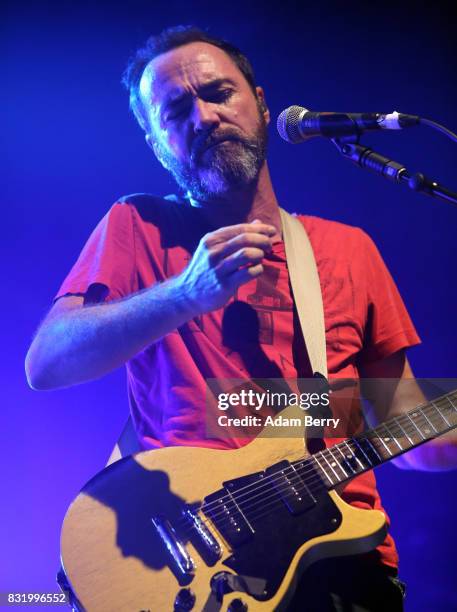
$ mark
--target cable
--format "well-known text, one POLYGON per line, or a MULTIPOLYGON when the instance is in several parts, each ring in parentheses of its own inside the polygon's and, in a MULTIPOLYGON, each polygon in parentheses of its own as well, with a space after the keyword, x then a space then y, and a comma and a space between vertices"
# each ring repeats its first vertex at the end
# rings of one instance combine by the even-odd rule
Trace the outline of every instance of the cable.
POLYGON ((447 128, 438 123, 428 119, 422 118, 420 118, 420 123, 422 124, 433 128, 449 137, 452 140, 457 143, 457 135, 447 128))

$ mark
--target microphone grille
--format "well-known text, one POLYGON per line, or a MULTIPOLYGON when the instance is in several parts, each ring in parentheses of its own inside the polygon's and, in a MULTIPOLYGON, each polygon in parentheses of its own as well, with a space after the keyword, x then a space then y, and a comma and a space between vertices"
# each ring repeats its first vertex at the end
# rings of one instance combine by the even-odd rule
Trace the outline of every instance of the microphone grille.
POLYGON ((299 130, 299 125, 301 117, 308 110, 300 106, 294 105, 282 111, 278 117, 277 122, 277 129, 281 138, 292 144, 297 144, 303 140, 299 130))

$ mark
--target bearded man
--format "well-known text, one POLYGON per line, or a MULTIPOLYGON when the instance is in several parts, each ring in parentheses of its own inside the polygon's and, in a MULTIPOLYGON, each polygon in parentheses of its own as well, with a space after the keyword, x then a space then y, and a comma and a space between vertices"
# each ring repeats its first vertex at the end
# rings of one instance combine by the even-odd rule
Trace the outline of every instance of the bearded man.
MULTIPOLYGON (((180 196, 158 197, 140 193, 120 198, 97 226, 55 298, 54 305, 33 340, 26 361, 28 380, 34 389, 48 389, 74 385, 103 375, 126 363, 132 420, 142 449, 181 445, 210 447, 227 451, 240 445, 235 439, 205 437, 204 407, 207 378, 306 378, 312 374, 289 283, 279 210, 266 159, 269 112, 262 87, 257 86, 251 64, 238 49, 193 27, 176 27, 151 38, 131 61, 125 75, 132 109, 156 158, 174 177, 182 192, 180 196)), ((420 342, 397 290, 374 244, 361 230, 314 217, 300 216, 313 248, 322 289, 325 319, 328 368, 331 377, 412 377, 404 350, 420 342)), ((315 563, 304 576, 289 609, 326 610, 403 610, 403 588, 397 577, 397 553, 390 535, 371 553, 315 563)), ((395 461, 401 468, 448 469, 457 464, 455 445, 429 444, 395 461)), ((410 386, 408 399, 397 387, 379 391, 375 405, 379 422, 401 413, 406 406, 422 401, 419 390, 410 386)), ((343 495, 353 506, 382 509, 372 471, 352 479, 343 495)))

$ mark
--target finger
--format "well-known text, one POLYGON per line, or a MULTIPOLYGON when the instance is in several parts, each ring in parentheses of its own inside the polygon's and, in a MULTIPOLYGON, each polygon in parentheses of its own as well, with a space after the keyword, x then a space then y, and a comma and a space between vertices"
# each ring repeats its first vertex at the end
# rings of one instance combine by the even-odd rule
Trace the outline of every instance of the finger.
POLYGON ((272 241, 270 237, 264 234, 254 233, 244 233, 234 237, 225 243, 221 243, 213 247, 213 257, 217 260, 223 259, 243 248, 250 247, 255 247, 263 250, 264 254, 271 252, 272 246, 272 241))
POLYGON ((271 225, 258 222, 260 223, 244 223, 220 228, 206 235, 206 244, 209 246, 222 242, 227 241, 235 237, 244 233, 258 233, 270 236, 274 236, 276 232, 276 228, 271 225))
POLYGON ((234 291, 239 287, 244 284, 261 275, 264 270, 263 265, 260 263, 255 265, 247 267, 242 268, 236 271, 229 275, 228 279, 228 283, 231 290, 234 291))
POLYGON ((223 260, 218 267, 218 271, 221 276, 226 276, 243 266, 255 265, 261 262, 265 254, 263 250, 255 247, 246 247, 237 251, 223 260))

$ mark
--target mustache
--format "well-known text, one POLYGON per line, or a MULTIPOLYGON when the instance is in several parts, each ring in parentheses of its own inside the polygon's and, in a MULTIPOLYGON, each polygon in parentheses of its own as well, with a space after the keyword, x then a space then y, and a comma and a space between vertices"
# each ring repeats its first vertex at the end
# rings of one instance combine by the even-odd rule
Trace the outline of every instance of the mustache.
POLYGON ((217 132, 203 133, 196 136, 192 145, 191 152, 191 162, 194 163, 198 162, 201 157, 206 150, 220 142, 229 140, 241 143, 250 148, 256 148, 256 145, 252 141, 247 139, 240 133, 234 130, 222 130, 217 132))

